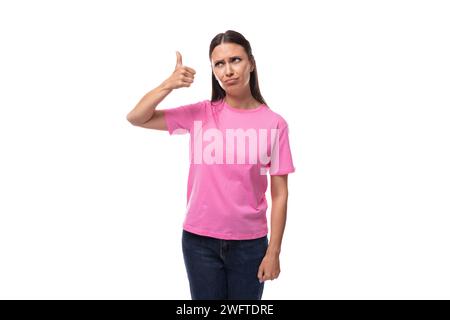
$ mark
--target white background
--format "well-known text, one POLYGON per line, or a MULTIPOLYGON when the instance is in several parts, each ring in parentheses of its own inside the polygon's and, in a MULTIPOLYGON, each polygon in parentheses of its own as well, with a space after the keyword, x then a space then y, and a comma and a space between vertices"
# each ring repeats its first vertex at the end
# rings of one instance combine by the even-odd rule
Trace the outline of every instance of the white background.
POLYGON ((450 216, 450 126, 450 9, 447 1, 255 1, 2 1, 0 5, 0 164, 0 299, 191 299, 181 251, 181 228, 185 213, 189 136, 134 127, 125 118, 142 96, 170 76, 176 64, 176 49, 183 54, 183 63, 197 71, 194 85, 173 91, 157 108, 166 109, 211 98, 211 70, 208 55, 209 43, 216 34, 231 29, 240 32, 250 41, 257 64, 261 91, 269 106, 289 123, 291 147, 296 172, 289 175, 288 219, 282 248, 280 278, 266 283, 263 299, 450 299, 450 216))

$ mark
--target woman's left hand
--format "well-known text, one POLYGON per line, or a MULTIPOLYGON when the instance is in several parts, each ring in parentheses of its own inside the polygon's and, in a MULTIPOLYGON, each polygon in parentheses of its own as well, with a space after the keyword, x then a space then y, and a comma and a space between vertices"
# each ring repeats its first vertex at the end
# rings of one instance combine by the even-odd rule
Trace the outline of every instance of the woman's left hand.
POLYGON ((257 275, 260 282, 262 282, 268 280, 272 280, 277 279, 280 273, 280 268, 279 255, 277 254, 266 254, 261 263, 258 271, 258 275, 257 275))

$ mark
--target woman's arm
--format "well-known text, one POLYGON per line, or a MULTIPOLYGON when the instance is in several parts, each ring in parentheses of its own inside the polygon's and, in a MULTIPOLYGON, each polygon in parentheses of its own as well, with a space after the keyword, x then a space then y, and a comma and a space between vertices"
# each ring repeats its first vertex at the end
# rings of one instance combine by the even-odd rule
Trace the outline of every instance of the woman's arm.
POLYGON ((284 175, 275 175, 271 176, 271 195, 272 199, 271 222, 271 231, 270 240, 266 254, 261 263, 258 273, 259 282, 276 279, 279 276, 280 270, 279 256, 281 252, 282 237, 284 232, 287 214, 287 207, 288 193, 287 180, 288 174, 284 175))
POLYGON ((143 96, 138 103, 127 115, 127 119, 131 124, 151 129, 167 130, 166 122, 165 122, 163 110, 155 110, 159 103, 174 89, 185 87, 190 87, 194 80, 195 70, 182 64, 182 59, 181 55, 177 50, 177 61, 175 69, 170 77, 165 80, 158 86, 143 96))
POLYGON ((132 124, 136 126, 146 127, 150 129, 167 130, 166 124, 164 118, 164 110, 155 110, 157 106, 172 90, 167 86, 165 82, 164 82, 143 96, 138 103, 127 115, 127 120, 132 124))

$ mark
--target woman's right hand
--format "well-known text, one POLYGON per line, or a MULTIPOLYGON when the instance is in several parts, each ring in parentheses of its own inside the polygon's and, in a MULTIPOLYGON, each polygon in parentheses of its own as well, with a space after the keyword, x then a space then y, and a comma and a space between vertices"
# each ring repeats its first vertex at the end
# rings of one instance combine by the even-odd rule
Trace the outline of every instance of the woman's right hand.
POLYGON ((175 69, 170 77, 164 81, 164 85, 170 89, 176 89, 182 87, 190 87, 194 80, 194 76, 196 72, 195 70, 182 64, 182 57, 180 52, 176 51, 177 56, 177 60, 175 69))

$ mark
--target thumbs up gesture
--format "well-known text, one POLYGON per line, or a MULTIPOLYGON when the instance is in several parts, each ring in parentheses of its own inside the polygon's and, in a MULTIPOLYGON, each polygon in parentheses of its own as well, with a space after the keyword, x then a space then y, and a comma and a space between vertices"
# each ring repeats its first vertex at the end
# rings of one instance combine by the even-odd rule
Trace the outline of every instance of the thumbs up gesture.
POLYGON ((182 61, 182 57, 180 52, 176 51, 177 59, 175 69, 170 77, 167 79, 165 81, 166 86, 171 89, 176 89, 182 87, 190 87, 194 80, 194 76, 196 72, 195 70, 189 67, 183 65, 182 61))

